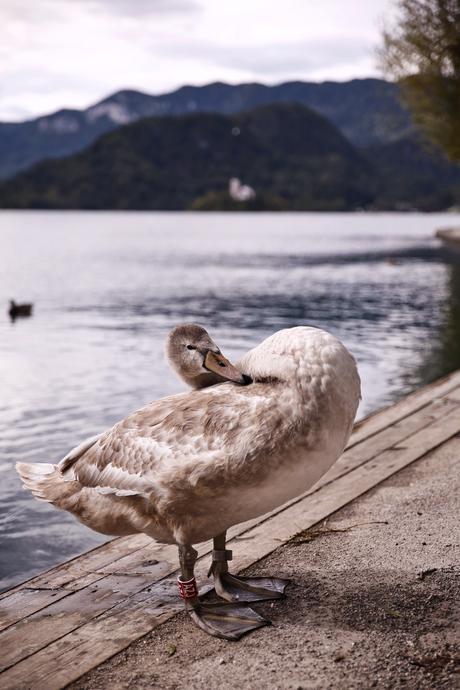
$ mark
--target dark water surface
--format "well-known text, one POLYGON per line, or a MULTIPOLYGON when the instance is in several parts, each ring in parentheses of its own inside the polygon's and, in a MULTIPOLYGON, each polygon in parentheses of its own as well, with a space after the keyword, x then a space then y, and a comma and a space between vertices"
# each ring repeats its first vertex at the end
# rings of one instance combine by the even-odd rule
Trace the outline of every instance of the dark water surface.
POLYGON ((409 391, 460 366, 460 260, 442 250, 432 233, 439 226, 460 225, 460 216, 404 214, 248 214, 0 212, 0 338, 0 586, 5 587, 105 540, 67 515, 37 501, 21 489, 13 466, 16 461, 56 462, 83 439, 102 430, 146 402, 183 389, 164 361, 163 344, 168 330, 177 323, 193 320, 204 324, 229 358, 235 358, 277 329, 300 324, 318 325, 341 337, 357 358, 363 383, 362 415, 393 401, 409 391), (9 298, 35 302, 34 318, 9 322, 6 311, 9 298))

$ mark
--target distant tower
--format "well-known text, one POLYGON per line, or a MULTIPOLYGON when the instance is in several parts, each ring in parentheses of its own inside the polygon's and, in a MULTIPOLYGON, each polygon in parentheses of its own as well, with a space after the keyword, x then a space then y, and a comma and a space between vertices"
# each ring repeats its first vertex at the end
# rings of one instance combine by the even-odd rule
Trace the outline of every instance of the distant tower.
POLYGON ((251 187, 247 185, 242 185, 240 180, 237 178, 231 178, 229 181, 229 194, 232 199, 239 202, 243 202, 248 201, 254 199, 256 195, 255 190, 251 187))

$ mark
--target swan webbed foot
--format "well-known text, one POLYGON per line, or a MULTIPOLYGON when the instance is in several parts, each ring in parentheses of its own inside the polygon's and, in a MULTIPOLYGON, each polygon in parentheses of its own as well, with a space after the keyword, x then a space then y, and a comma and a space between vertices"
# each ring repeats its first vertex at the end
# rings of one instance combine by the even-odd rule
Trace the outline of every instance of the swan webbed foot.
POLYGON ((224 532, 213 538, 212 562, 209 573, 213 575, 216 595, 222 599, 231 603, 264 601, 283 598, 285 589, 290 580, 272 577, 249 577, 232 575, 228 571, 228 563, 232 558, 232 551, 226 548, 226 533, 224 532))
POLYGON ((191 545, 179 545, 179 557, 181 568, 181 574, 178 578, 178 584, 180 596, 184 601, 187 612, 195 625, 210 635, 229 640, 237 640, 243 635, 271 623, 249 607, 237 604, 230 604, 223 602, 209 602, 200 600, 196 580, 194 574, 194 567, 198 553, 191 545))
POLYGON ((235 604, 221 603, 211 604, 199 602, 192 605, 187 603, 187 611, 194 624, 208 634, 215 637, 230 640, 238 640, 244 635, 263 626, 270 625, 270 621, 264 618, 247 606, 243 606, 235 604))
POLYGON ((271 600, 284 598, 284 592, 286 587, 290 581, 285 579, 270 577, 255 577, 235 576, 227 572, 222 573, 216 573, 214 576, 214 583, 215 591, 218 596, 226 601, 234 603, 243 602, 253 602, 271 600))

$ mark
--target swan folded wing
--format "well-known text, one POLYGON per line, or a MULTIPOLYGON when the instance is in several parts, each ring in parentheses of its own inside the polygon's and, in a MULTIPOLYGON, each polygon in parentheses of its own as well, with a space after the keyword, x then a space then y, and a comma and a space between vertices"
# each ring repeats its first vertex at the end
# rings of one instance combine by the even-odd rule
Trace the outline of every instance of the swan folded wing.
POLYGON ((245 388, 226 383, 208 389, 168 397, 147 405, 117 424, 97 440, 68 470, 70 475, 84 486, 97 488, 98 492, 122 495, 144 495, 159 494, 174 481, 185 480, 195 484, 212 473, 226 472, 230 463, 235 470, 248 458, 266 452, 270 443, 282 443, 289 431, 273 401, 273 396, 266 395, 258 384, 245 388), (272 432, 276 426, 277 434, 274 439, 272 432))
POLYGON ((99 434, 94 436, 87 439, 71 450, 58 464, 59 470, 64 473, 81 457, 103 436, 103 434, 99 434))

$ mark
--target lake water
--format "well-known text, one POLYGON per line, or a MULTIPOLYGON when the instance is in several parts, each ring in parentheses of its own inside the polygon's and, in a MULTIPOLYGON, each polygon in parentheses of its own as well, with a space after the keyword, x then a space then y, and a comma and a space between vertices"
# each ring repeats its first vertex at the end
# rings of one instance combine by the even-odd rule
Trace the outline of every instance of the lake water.
POLYGON ((36 500, 22 490, 13 466, 16 461, 56 462, 81 440, 102 430, 146 402, 183 389, 165 362, 162 345, 169 329, 180 322, 195 321, 205 325, 228 357, 234 359, 276 330, 300 324, 318 325, 339 336, 356 356, 364 386, 360 416, 391 402, 409 391, 460 366, 460 261, 443 250, 433 236, 436 227, 460 224, 460 216, 404 214, 204 214, 177 213, 0 212, 0 332, 0 552, 1 556, 0 585, 4 587, 104 541, 70 516, 36 500), (6 311, 9 298, 35 302, 34 317, 10 323, 6 311))

